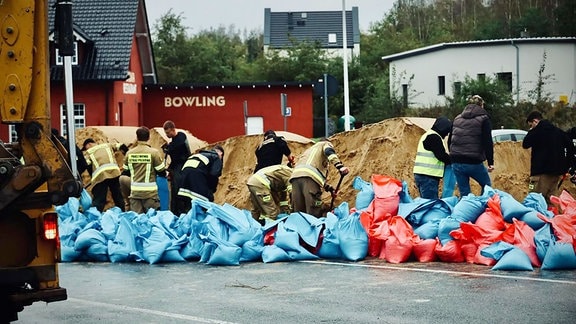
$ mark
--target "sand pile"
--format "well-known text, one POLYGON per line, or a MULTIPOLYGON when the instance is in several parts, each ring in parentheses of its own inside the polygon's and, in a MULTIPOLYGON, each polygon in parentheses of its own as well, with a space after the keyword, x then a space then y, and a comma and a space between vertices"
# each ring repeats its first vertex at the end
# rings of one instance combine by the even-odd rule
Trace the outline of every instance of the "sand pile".
MULTIPOLYGON (((346 200, 353 208, 358 191, 351 186, 356 175, 369 182, 372 174, 381 174, 407 181, 411 197, 417 197, 418 193, 414 183, 412 171, 418 141, 421 135, 432 126, 434 118, 394 118, 353 130, 332 135, 330 139, 343 163, 352 170, 344 179, 338 196, 335 201, 335 206, 346 200)), ((252 173, 255 162, 254 150, 261 141, 261 136, 238 136, 222 142, 226 152, 223 175, 220 179, 220 184, 214 200, 219 204, 228 203, 240 208, 250 209, 249 195, 245 183, 252 173)), ((519 142, 495 143, 495 169, 491 174, 493 187, 511 194, 517 200, 522 202, 528 193, 528 188, 530 161, 530 151, 522 148, 519 142)), ((312 144, 287 140, 296 157, 312 144)), ((339 179, 337 171, 331 166, 328 179, 328 183, 335 187, 339 179)), ((575 187, 566 179, 561 188, 573 192, 575 187)), ((480 195, 480 187, 472 180, 472 193, 480 195)), ((330 197, 326 192, 324 202, 330 202, 330 197)))

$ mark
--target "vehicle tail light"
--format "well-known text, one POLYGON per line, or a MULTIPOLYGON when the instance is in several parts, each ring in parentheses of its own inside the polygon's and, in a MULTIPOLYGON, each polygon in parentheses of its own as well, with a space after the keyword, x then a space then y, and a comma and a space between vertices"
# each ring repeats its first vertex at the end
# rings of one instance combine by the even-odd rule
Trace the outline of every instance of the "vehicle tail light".
POLYGON ((52 240, 57 239, 58 233, 58 225, 57 220, 58 218, 57 213, 51 212, 49 213, 45 213, 43 217, 43 228, 44 238, 50 240, 52 240))

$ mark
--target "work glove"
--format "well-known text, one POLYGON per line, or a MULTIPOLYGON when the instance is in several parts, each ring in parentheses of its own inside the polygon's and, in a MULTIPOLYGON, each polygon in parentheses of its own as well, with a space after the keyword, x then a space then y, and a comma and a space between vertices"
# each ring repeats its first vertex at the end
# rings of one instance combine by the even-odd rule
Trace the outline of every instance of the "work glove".
POLYGON ((291 156, 288 157, 288 161, 287 166, 291 168, 294 168, 295 164, 295 157, 291 155, 291 156))
POLYGON ((127 154, 128 148, 125 144, 122 144, 119 148, 119 149, 125 156, 126 152, 127 154))

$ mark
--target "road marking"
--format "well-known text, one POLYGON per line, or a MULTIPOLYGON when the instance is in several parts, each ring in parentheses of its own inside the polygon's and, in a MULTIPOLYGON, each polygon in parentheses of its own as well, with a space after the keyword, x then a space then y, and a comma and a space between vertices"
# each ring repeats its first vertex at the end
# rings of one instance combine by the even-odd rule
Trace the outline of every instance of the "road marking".
POLYGON ((420 272, 441 273, 449 274, 466 275, 480 277, 486 277, 499 278, 519 280, 534 281, 557 283, 569 284, 576 285, 576 281, 564 280, 537 278, 526 277, 506 275, 491 274, 487 274, 468 272, 455 271, 445 270, 429 269, 425 269, 402 267, 397 267, 378 265, 358 264, 344 263, 325 261, 304 260, 299 262, 307 263, 322 264, 356 267, 373 268, 395 270, 399 270, 420 272))
POLYGON ((238 323, 224 321, 205 318, 187 315, 166 312, 148 309, 127 306, 93 301, 86 300, 75 298, 69 298, 66 300, 78 303, 87 304, 93 306, 99 306, 122 311, 126 311, 137 312, 160 316, 178 319, 193 321, 203 323, 228 324, 236 324, 238 323))

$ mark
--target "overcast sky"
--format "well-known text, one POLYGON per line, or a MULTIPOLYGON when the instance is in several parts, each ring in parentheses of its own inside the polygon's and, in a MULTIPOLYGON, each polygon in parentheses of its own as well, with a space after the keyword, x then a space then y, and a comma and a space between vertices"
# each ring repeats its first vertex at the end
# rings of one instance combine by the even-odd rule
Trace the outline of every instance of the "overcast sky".
MULTIPOLYGON (((270 8, 272 12, 301 11, 342 11, 343 0, 145 0, 150 28, 153 30, 157 20, 171 9, 174 14, 181 14, 184 25, 190 28, 189 33, 195 33, 199 31, 222 26, 227 28, 233 24, 236 29, 250 31, 254 30, 263 31, 264 13, 264 8, 270 8)), ((353 6, 359 7, 359 22, 361 31, 367 31, 372 22, 381 21, 384 16, 391 8, 395 0, 345 0, 345 9, 350 11, 353 6)))

